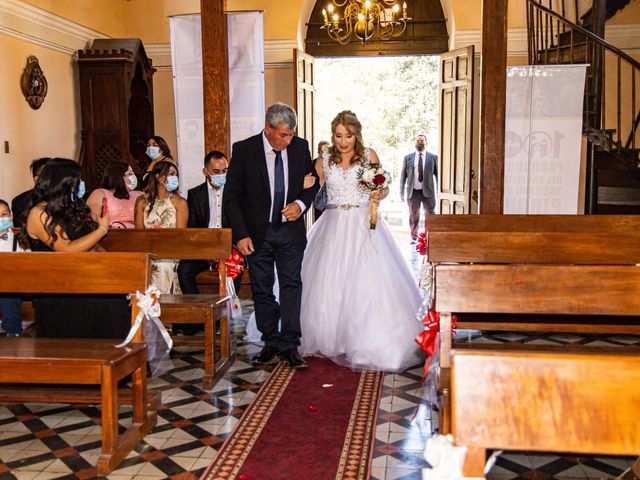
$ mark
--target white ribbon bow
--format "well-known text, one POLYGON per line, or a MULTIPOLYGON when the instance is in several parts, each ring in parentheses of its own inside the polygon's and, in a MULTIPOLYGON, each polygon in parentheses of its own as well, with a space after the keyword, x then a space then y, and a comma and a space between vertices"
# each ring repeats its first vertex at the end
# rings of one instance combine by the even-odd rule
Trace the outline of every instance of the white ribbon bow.
POLYGON ((136 295, 137 305, 140 310, 125 340, 120 344, 115 347, 122 347, 130 343, 140 328, 145 317, 149 321, 153 322, 158 328, 167 346, 167 352, 172 349, 173 343, 171 338, 166 329, 160 320, 161 310, 159 302, 160 294, 156 287, 150 286, 143 295, 137 290, 136 295))

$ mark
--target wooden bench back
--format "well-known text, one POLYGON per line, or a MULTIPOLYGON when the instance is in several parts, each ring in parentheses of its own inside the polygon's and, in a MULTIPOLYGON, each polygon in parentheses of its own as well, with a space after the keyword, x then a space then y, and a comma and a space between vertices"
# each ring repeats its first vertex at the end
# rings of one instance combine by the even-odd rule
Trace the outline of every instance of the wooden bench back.
POLYGON ((592 315, 608 315, 635 316, 640 315, 640 267, 632 266, 566 266, 526 265, 436 265, 435 286, 436 310, 442 312, 465 313, 490 313, 592 315))
POLYGON ((548 264, 605 265, 634 265, 640 263, 640 216, 530 215, 442 215, 428 217, 429 260, 433 262, 548 264))
POLYGON ((218 229, 182 228, 169 228, 165 229, 112 229, 99 244, 108 252, 153 252, 158 259, 201 260, 227 259, 231 256, 232 240, 231 229, 225 228, 218 229))
POLYGON ((91 294, 129 294, 138 291, 144 292, 149 284, 153 255, 146 253, 68 253, 34 252, 32 253, 3 253, 0 257, 0 292, 9 293, 91 294))
POLYGON ((471 350, 455 349, 452 368, 452 431, 457 444, 490 449, 537 450, 595 454, 638 455, 640 448, 639 412, 640 398, 640 355, 635 353, 589 349, 578 352, 559 351, 559 349, 527 347, 525 352, 503 346, 498 350, 476 346, 471 350))

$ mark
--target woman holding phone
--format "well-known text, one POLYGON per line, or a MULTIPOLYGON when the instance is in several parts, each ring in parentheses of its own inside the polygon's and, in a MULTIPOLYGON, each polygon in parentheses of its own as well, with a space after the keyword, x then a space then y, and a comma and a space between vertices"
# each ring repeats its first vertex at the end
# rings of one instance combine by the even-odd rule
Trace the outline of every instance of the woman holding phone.
MULTIPOLYGON (((109 212, 106 204, 101 216, 94 220, 83 199, 85 186, 81 178, 81 166, 72 160, 53 157, 41 173, 32 195, 20 240, 22 247, 28 247, 35 252, 86 252, 99 248, 98 243, 109 231, 109 212)), ((33 303, 36 320, 37 337, 80 338, 125 338, 130 326, 130 310, 125 295, 100 295, 96 296, 82 295, 33 295, 33 303)))

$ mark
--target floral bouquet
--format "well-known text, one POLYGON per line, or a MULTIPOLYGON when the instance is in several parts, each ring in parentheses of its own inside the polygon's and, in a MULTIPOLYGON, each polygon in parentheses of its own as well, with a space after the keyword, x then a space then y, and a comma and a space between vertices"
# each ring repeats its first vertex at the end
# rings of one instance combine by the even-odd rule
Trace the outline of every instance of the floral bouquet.
MULTIPOLYGON (((375 192, 380 192, 387 188, 390 181, 390 174, 382 168, 380 164, 368 164, 359 169, 357 176, 360 188, 368 194, 375 192)), ((369 205, 370 221, 370 229, 375 229, 377 224, 378 212, 378 201, 372 200, 369 205)))

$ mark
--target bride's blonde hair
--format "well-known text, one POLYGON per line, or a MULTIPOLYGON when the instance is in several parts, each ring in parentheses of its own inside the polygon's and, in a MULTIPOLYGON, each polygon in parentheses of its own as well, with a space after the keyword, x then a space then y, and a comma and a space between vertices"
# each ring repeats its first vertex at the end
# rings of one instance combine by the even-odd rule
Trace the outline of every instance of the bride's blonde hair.
POLYGON ((355 136, 354 155, 350 162, 351 165, 358 163, 364 163, 365 159, 365 149, 362 137, 362 126, 355 113, 349 110, 344 110, 336 115, 331 124, 332 138, 332 144, 329 149, 329 163, 340 164, 341 160, 339 152, 335 145, 334 138, 336 129, 338 125, 344 126, 349 132, 355 136))

